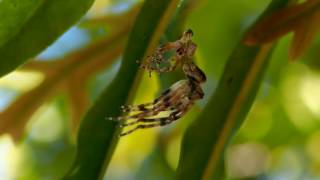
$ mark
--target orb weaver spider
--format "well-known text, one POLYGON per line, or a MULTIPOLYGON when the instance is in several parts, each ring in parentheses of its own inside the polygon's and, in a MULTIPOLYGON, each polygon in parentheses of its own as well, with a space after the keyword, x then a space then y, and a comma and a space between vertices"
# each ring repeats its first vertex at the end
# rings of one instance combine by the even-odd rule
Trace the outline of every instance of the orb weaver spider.
POLYGON ((193 55, 197 46, 190 40, 193 34, 191 30, 187 30, 183 35, 181 39, 172 43, 171 42, 161 46, 156 51, 151 57, 153 57, 145 65, 140 67, 149 71, 164 72, 174 71, 178 64, 182 63, 182 69, 186 77, 186 78, 175 83, 167 90, 165 91, 157 98, 152 102, 136 105, 125 105, 121 107, 123 112, 134 113, 133 115, 128 115, 120 116, 115 118, 111 117, 107 118, 110 120, 121 121, 120 127, 135 126, 132 129, 122 133, 118 136, 125 136, 139 129, 152 128, 169 124, 177 120, 187 113, 189 109, 193 106, 196 101, 204 97, 204 93, 200 85, 206 81, 206 76, 202 70, 192 62, 193 55), (175 57, 176 62, 171 66, 163 68, 151 66, 154 63, 159 63, 164 60, 162 52, 170 48, 174 48, 176 51, 175 57), (154 57, 160 57, 157 59, 154 57))

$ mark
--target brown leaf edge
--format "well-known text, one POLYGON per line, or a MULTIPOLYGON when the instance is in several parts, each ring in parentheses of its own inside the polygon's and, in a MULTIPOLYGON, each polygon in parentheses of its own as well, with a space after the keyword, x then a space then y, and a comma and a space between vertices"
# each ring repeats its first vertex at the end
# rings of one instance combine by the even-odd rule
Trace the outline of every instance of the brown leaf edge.
POLYGON ((271 15, 264 18, 255 24, 255 26, 245 34, 245 37, 243 41, 246 45, 252 46, 264 44, 276 41, 281 37, 289 33, 290 32, 294 32, 294 36, 289 50, 289 60, 294 60, 301 56, 305 51, 310 44, 315 35, 319 31, 319 27, 320 15, 320 0, 310 0, 300 4, 295 4, 287 7, 281 10, 275 12, 271 15))

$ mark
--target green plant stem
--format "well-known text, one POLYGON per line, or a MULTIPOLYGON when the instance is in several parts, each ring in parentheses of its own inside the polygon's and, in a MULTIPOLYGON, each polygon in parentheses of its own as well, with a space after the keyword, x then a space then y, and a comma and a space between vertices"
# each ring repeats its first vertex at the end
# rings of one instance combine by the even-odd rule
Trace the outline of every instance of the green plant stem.
MULTIPOLYGON (((240 42, 230 56, 216 90, 200 116, 187 130, 183 140, 180 159, 178 168, 177 179, 221 179, 222 171, 224 168, 223 159, 224 149, 230 141, 232 137, 244 120, 254 100, 269 62, 272 49, 272 45, 256 46, 247 46, 240 42)), ((283 7, 287 4, 287 0, 273 0, 270 5, 261 17, 270 14, 275 10, 283 7)))
POLYGON ((148 54, 157 46, 159 39, 165 28, 171 16, 174 12, 178 4, 178 0, 146 0, 141 10, 133 27, 124 55, 122 64, 118 74, 109 87, 105 90, 85 116, 81 123, 78 137, 77 152, 76 158, 73 165, 64 178, 65 179, 103 179, 104 172, 109 163, 118 140, 119 129, 116 122, 106 120, 106 117, 115 117, 120 115, 120 106, 124 104, 133 93, 135 88, 134 83, 138 77, 138 65, 135 61, 143 59, 148 54))

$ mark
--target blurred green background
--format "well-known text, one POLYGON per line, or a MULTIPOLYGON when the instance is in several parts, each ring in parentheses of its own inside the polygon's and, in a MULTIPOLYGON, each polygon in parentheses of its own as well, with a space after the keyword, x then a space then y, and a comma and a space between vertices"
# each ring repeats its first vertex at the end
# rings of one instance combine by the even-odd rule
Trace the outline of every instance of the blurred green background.
MULTIPOLYGON (((289 63, 287 59, 288 48, 292 35, 290 34, 280 40, 272 56, 272 60, 253 106, 246 120, 225 153, 225 166, 229 179, 251 178, 256 179, 320 179, 320 79, 319 62, 320 36, 314 41, 311 48, 298 61, 289 63)), ((200 112, 214 91, 227 58, 245 30, 267 6, 270 0, 232 0, 216 1, 202 0, 195 2, 187 17, 185 28, 191 28, 194 32, 194 42, 199 46, 196 55, 196 62, 206 73, 208 80, 204 87, 206 95, 185 117, 170 126, 139 131, 129 136, 121 138, 104 179, 171 179, 177 166, 180 149, 180 143, 184 130, 200 112)), ((109 63, 103 63, 102 68, 97 64, 90 66, 86 72, 90 78, 79 86, 70 87, 58 86, 27 120, 26 126, 19 130, 22 135, 15 142, 9 134, 3 134, 0 138, 0 179, 58 179, 66 173, 75 155, 75 132, 79 121, 87 109, 114 77, 120 65, 122 49, 120 47, 117 54, 109 57, 109 63)), ((67 60, 70 53, 80 53, 89 46, 115 34, 130 26, 134 19, 135 10, 142 2, 137 0, 96 0, 86 16, 37 57, 35 62, 47 62, 52 63, 67 60)), ((47 83, 46 87, 50 89, 50 82, 46 82, 46 75, 54 77, 49 70, 44 70, 30 63, 0 79, 0 109, 4 112, 11 106, 20 101, 22 96, 42 84, 47 83)), ((134 104, 152 101, 166 86, 163 78, 154 73, 151 78, 145 73, 139 86, 134 104)), ((129 30, 120 33, 121 38, 126 38, 129 30)), ((102 54, 96 58, 108 59, 102 54)), ((33 97, 31 102, 37 101, 38 97, 33 97)), ((18 112, 11 116, 20 116, 18 112)))

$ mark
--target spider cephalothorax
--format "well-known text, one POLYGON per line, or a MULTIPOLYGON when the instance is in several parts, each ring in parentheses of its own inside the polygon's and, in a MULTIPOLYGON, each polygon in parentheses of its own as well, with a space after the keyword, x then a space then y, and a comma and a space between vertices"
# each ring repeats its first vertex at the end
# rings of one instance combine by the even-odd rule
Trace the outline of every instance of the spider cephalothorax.
MULTIPOLYGON (((187 30, 183 35, 181 39, 173 43, 175 45, 176 52, 174 56, 177 60, 175 64, 166 69, 166 72, 174 69, 178 63, 182 63, 182 69, 186 77, 186 79, 181 80, 173 84, 169 89, 165 91, 157 98, 153 102, 137 105, 126 105, 121 107, 123 112, 131 113, 133 115, 126 115, 115 118, 110 117, 109 119, 112 120, 121 121, 121 127, 134 126, 132 129, 120 134, 122 136, 129 134, 139 129, 150 128, 169 124, 179 119, 191 108, 196 101, 204 97, 204 93, 200 85, 206 81, 206 77, 203 71, 192 62, 193 55, 197 46, 190 40, 193 34, 191 30, 187 30)), ((174 47, 168 43, 157 49, 153 56, 155 57, 159 57, 159 62, 163 61, 163 51, 169 46, 174 47)), ((151 71, 164 72, 164 69, 159 67, 154 67, 150 69, 152 63, 156 63, 152 61, 153 62, 147 62, 143 68, 151 71)))

